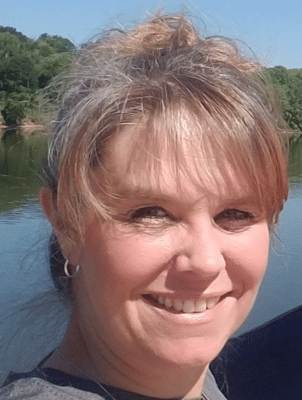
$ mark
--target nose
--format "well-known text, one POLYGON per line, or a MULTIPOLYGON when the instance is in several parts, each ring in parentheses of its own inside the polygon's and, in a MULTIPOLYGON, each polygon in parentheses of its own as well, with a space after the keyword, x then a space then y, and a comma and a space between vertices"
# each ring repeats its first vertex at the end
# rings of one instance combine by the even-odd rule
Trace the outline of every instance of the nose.
POLYGON ((221 233, 214 225, 211 220, 205 221, 197 225, 186 228, 185 238, 183 241, 180 252, 176 259, 176 267, 179 272, 188 272, 193 273, 206 280, 208 279, 212 279, 220 273, 220 271, 226 268, 226 262, 223 249, 223 240, 221 237, 221 233))

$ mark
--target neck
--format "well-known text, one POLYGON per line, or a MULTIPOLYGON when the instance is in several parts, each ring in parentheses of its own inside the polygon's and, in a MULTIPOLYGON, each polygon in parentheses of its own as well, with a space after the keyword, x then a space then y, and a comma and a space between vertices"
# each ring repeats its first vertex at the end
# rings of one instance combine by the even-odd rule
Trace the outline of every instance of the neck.
POLYGON ((154 365, 148 360, 138 360, 135 366, 125 361, 115 354, 107 347, 98 341, 86 341, 85 337, 79 328, 75 320, 72 320, 67 331, 66 335, 59 348, 70 363, 65 360, 60 355, 55 353, 45 366, 59 369, 67 373, 85 378, 89 377, 95 381, 132 392, 151 397, 187 399, 200 398, 207 369, 207 367, 186 367, 161 364, 158 362, 154 365))

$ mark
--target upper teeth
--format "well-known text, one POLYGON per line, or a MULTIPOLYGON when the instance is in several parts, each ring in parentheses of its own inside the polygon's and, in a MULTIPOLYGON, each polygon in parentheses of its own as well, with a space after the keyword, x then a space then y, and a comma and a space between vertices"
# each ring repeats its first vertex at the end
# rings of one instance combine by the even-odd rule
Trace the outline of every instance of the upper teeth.
POLYGON ((220 297, 215 297, 205 300, 199 300, 195 301, 190 299, 191 300, 185 300, 177 299, 173 300, 169 298, 161 297, 163 296, 151 295, 158 303, 162 305, 166 308, 169 309, 173 307, 176 311, 180 312, 189 313, 203 312, 207 309, 212 309, 219 301, 220 297))

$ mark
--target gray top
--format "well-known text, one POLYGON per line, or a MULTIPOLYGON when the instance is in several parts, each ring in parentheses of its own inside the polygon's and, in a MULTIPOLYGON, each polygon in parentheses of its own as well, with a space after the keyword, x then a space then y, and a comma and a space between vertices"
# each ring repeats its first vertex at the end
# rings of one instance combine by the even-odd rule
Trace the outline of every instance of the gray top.
MULTIPOLYGON (((27 377, 22 377, 23 374, 17 374, 15 378, 11 378, 12 382, 6 385, 0 389, 0 400, 19 400, 23 399, 32 400, 72 400, 76 399, 81 400, 109 400, 109 397, 94 383, 81 378, 72 377, 68 386, 67 380, 64 385, 58 385, 43 379, 41 372, 40 373, 41 377, 37 376, 31 376, 27 373, 27 377), (70 386, 72 380, 78 383, 76 387, 70 386), (87 391, 90 385, 95 385, 93 391, 87 391), (87 384, 85 387, 85 381, 87 384)), ((203 395, 206 400, 227 400, 219 390, 214 378, 209 370, 204 386, 203 395)), ((154 398, 135 394, 106 386, 112 394, 118 400, 150 400, 154 398)), ((56 374, 65 377, 69 376, 60 371, 53 370, 56 374)), ((44 378, 48 379, 49 370, 44 378)), ((30 375, 38 375, 36 372, 30 375)))

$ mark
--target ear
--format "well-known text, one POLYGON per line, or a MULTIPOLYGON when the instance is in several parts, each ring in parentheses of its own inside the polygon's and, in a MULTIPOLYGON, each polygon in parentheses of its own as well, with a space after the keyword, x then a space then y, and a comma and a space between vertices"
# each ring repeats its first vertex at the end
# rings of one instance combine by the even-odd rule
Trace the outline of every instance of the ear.
POLYGON ((56 202, 51 189, 47 186, 43 186, 40 190, 40 202, 45 215, 52 226, 61 248, 62 253, 66 259, 67 257, 71 263, 75 265, 78 264, 79 251, 79 247, 68 235, 66 231, 62 229, 62 226, 60 222, 60 217, 59 213, 57 209, 56 202))
POLYGON ((51 224, 54 229, 56 233, 59 229, 59 215, 58 211, 56 207, 55 200, 52 191, 49 187, 45 186, 43 186, 40 190, 40 202, 45 215, 51 224))

